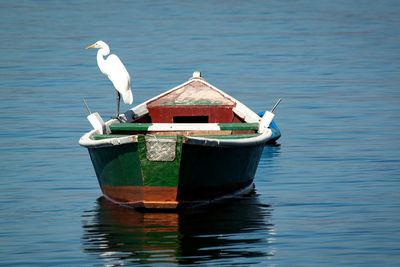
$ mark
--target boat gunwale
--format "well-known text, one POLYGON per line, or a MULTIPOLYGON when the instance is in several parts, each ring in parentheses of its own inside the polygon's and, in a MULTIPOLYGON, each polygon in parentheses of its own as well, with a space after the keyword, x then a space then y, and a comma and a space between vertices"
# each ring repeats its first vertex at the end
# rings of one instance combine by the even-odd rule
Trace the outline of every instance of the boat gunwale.
MULTIPOLYGON (((263 132, 258 135, 252 137, 238 138, 219 138, 214 135, 213 137, 197 136, 183 135, 183 143, 191 144, 195 145, 214 146, 222 147, 231 146, 248 146, 255 145, 267 142, 272 136, 272 130, 268 128, 263 132)), ((96 130, 92 130, 84 135, 80 138, 79 143, 82 146, 90 148, 96 147, 115 146, 122 145, 130 143, 138 143, 138 135, 118 136, 114 138, 101 139, 97 140, 92 139, 91 137, 100 133, 96 130)), ((148 134, 142 135, 147 136, 154 137, 154 135, 148 134)))

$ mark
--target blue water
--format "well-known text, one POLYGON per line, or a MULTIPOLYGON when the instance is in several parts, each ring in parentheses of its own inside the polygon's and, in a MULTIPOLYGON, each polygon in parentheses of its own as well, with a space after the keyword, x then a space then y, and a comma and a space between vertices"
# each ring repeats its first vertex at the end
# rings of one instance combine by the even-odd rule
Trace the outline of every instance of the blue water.
POLYGON ((180 265, 219 266, 400 266, 400 1, 131 1, 20 1, 6 0, 0 2, 0 171, 0 266, 176 266, 180 265), (98 70, 94 52, 83 48, 100 39, 105 40, 120 57, 133 77, 134 104, 139 103, 188 79, 194 70, 200 70, 208 81, 239 99, 257 112, 270 108, 278 98, 284 98, 277 111, 276 121, 283 133, 278 145, 265 148, 255 180, 256 192, 231 203, 222 203, 214 207, 177 214, 150 213, 144 214, 110 205, 101 195, 87 151, 78 145, 78 138, 91 127, 85 117, 82 98, 86 98, 91 108, 109 119, 115 112, 115 94, 110 83, 98 70))

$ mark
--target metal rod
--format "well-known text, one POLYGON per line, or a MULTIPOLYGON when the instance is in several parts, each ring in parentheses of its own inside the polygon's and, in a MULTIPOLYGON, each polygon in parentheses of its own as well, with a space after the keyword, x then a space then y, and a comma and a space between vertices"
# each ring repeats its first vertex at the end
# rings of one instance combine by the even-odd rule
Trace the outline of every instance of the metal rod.
POLYGON ((280 97, 277 102, 275 104, 271 110, 271 113, 274 113, 274 111, 282 100, 280 97))
POLYGON ((92 113, 87 103, 85 98, 83 98, 83 100, 86 110, 88 112, 88 116, 89 115, 92 113))

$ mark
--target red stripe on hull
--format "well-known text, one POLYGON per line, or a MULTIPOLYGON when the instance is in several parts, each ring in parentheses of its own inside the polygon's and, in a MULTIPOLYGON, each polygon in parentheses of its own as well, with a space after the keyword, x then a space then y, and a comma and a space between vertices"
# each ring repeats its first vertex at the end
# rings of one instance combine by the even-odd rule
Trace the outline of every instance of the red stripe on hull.
POLYGON ((176 200, 177 192, 177 187, 168 187, 146 186, 106 186, 102 185, 102 191, 105 196, 112 201, 123 205, 127 205, 135 207, 156 208, 176 208, 178 204, 176 200))

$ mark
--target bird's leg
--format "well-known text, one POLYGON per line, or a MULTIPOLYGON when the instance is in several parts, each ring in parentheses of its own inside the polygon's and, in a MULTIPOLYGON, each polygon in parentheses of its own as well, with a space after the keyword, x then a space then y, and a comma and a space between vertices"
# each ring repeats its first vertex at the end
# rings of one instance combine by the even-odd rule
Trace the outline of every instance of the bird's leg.
POLYGON ((119 92, 117 91, 116 90, 117 94, 117 111, 116 116, 115 118, 119 120, 121 123, 121 119, 119 118, 120 110, 120 100, 121 96, 119 92))

